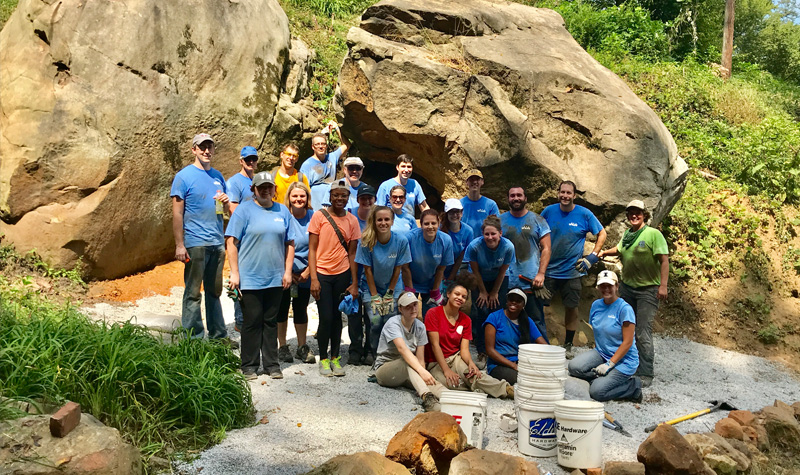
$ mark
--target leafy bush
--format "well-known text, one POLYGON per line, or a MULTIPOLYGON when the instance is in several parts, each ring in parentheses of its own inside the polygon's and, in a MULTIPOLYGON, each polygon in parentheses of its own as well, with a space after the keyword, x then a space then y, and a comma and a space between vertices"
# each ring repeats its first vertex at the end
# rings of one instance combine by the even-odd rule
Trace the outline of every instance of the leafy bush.
POLYGON ((760 341, 765 344, 776 344, 781 340, 783 336, 783 331, 774 324, 771 323, 764 328, 758 331, 757 336, 760 341))
POLYGON ((238 372, 239 360, 224 344, 177 337, 172 344, 164 344, 143 328, 129 323, 109 325, 91 321, 71 306, 58 306, 34 299, 28 299, 25 306, 0 298, 0 395, 14 399, 33 399, 45 403, 59 404, 71 399, 106 424, 116 428, 146 455, 202 448, 220 440, 225 430, 247 426, 253 419, 252 398, 248 384, 238 372))
POLYGON ((367 7, 375 3, 373 0, 284 0, 284 3, 296 7, 300 7, 310 10, 316 14, 321 16, 342 18, 362 13, 367 7))

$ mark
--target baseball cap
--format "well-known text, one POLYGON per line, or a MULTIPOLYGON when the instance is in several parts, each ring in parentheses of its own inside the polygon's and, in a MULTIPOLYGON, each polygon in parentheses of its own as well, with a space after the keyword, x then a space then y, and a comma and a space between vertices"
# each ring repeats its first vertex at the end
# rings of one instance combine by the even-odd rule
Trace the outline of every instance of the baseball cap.
POLYGON ((618 278, 616 274, 612 271, 608 270, 604 270, 599 273, 597 281, 596 286, 600 286, 602 284, 607 284, 616 285, 618 282, 618 278))
POLYGON ((413 304, 417 304, 418 300, 414 293, 410 292, 404 292, 397 301, 399 308, 400 306, 404 307, 413 304))
POLYGON ((350 190, 349 186, 345 180, 339 180, 332 183, 331 182, 330 188, 330 192, 342 189, 348 191, 349 194, 350 190))
POLYGON ((365 185, 361 187, 358 191, 357 195, 357 199, 363 196, 376 196, 376 191, 374 187, 365 184, 365 185))
POLYGON ((343 162, 343 166, 346 167, 350 165, 355 165, 359 166, 364 167, 364 164, 362 160, 358 157, 349 157, 343 162))
POLYGON ((192 147, 194 147, 202 143, 207 141, 211 141, 213 145, 214 141, 210 135, 206 133, 201 133, 196 135, 195 135, 192 142, 192 147))
POLYGON ((241 149, 240 156, 243 158, 250 156, 256 156, 258 155, 257 151, 254 147, 250 146, 246 146, 241 149))
POLYGON ((460 201, 460 200, 454 198, 450 198, 445 201, 444 209, 445 213, 449 212, 449 211, 454 209, 457 210, 463 210, 463 206, 460 201))
POLYGON ((528 304, 527 303, 527 296, 524 292, 524 291, 519 288, 513 288, 508 291, 507 296, 507 297, 513 294, 518 296, 522 298, 524 305, 528 304))
POLYGON ((252 184, 255 187, 265 184, 270 184, 274 185, 275 183, 271 173, 267 172, 260 172, 255 174, 253 179, 252 184))
POLYGON ((643 211, 646 209, 644 204, 642 200, 633 200, 626 206, 626 210, 630 208, 635 208, 639 209, 643 211))
POLYGON ((483 179, 484 178, 482 173, 480 170, 476 169, 473 169, 469 171, 467 175, 467 179, 468 179, 473 176, 478 176, 478 177, 483 179))

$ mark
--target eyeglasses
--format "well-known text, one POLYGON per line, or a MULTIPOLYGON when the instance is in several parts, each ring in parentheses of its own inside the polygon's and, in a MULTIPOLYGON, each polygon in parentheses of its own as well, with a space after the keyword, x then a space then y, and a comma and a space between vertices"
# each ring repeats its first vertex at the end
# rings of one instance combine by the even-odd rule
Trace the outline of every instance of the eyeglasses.
POLYGON ((363 167, 356 165, 351 165, 346 167, 348 171, 359 171, 363 170, 363 167))
POLYGON ((318 143, 316 144, 312 144, 312 147, 316 148, 323 147, 327 147, 327 143, 318 143))
POLYGON ((285 151, 281 153, 287 157, 295 158, 299 158, 299 153, 293 153, 285 152, 285 151))
POLYGON ((396 196, 391 196, 391 198, 393 201, 398 200, 403 200, 403 202, 406 198, 405 196, 401 195, 394 195, 396 196))

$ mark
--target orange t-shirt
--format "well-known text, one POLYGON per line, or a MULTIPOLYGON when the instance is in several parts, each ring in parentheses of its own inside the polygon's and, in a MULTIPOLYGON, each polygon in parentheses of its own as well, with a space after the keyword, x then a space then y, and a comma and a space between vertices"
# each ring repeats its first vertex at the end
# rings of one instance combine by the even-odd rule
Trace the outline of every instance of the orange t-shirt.
MULTIPOLYGON (((309 222, 308 230, 309 234, 317 234, 319 238, 316 255, 316 269, 319 274, 330 275, 337 275, 347 271, 350 267, 348 253, 340 242, 335 231, 321 211, 316 211, 309 222)), ((360 227, 357 220, 353 214, 349 213, 342 217, 330 213, 346 242, 354 241, 360 239, 361 235, 360 227)))

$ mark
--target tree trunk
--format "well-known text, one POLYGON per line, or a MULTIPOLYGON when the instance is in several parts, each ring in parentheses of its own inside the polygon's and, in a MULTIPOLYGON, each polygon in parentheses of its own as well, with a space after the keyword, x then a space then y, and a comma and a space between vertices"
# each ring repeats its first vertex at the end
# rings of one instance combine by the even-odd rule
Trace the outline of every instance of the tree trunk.
POLYGON ((732 73, 732 60, 733 44, 734 22, 735 0, 726 0, 724 22, 723 36, 722 55, 721 61, 724 69, 722 72, 723 79, 729 79, 732 73))

